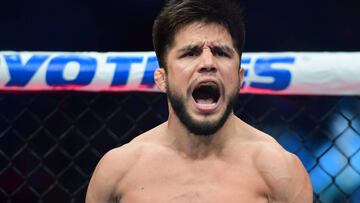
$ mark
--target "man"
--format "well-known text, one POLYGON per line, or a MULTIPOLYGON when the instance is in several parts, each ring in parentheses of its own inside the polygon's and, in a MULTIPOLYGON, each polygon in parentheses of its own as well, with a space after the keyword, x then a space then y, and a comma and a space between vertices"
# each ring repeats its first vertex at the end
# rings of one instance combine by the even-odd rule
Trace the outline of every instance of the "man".
POLYGON ((160 67, 155 71, 154 78, 158 88, 168 94, 169 112, 168 121, 139 136, 128 144, 112 150, 103 157, 96 168, 89 184, 86 200, 87 203, 106 203, 111 202, 134 203, 191 203, 195 202, 212 203, 255 203, 259 202, 306 203, 312 202, 312 188, 307 173, 297 157, 287 152, 271 137, 246 124, 234 115, 232 105, 236 99, 244 76, 244 69, 239 67, 244 40, 244 27, 237 4, 226 0, 170 0, 155 21, 153 31, 153 40, 160 67))

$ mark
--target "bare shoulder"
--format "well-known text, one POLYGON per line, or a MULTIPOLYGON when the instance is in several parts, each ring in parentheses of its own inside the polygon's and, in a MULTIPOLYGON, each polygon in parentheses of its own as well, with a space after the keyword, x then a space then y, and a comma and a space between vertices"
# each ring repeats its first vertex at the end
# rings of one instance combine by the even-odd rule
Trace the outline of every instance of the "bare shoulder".
POLYGON ((86 198, 86 203, 98 203, 117 202, 121 196, 117 193, 121 184, 122 180, 131 169, 141 158, 145 154, 146 149, 148 149, 147 145, 155 145, 156 141, 151 141, 151 134, 155 134, 159 130, 159 126, 139 136, 129 143, 113 149, 109 151, 101 158, 96 167, 91 178, 88 188, 86 198))
POLYGON ((297 156, 285 150, 273 137, 246 124, 241 124, 246 134, 248 134, 248 142, 244 143, 250 143, 252 150, 252 157, 254 162, 254 166, 269 188, 269 192, 268 196, 276 202, 297 203, 308 203, 312 202, 312 188, 309 176, 301 162, 297 156))
POLYGON ((113 149, 108 152, 101 158, 96 167, 91 178, 88 188, 86 198, 86 203, 100 203, 117 202, 118 196, 116 193, 117 186, 121 181, 121 180, 139 155, 140 151, 136 147, 131 144, 127 144, 120 147, 113 149))
POLYGON ((270 139, 260 143, 254 158, 255 162, 255 166, 261 175, 263 177, 271 192, 270 197, 279 202, 304 203, 308 203, 312 202, 312 188, 308 174, 297 156, 287 151, 279 144, 275 141, 270 139))

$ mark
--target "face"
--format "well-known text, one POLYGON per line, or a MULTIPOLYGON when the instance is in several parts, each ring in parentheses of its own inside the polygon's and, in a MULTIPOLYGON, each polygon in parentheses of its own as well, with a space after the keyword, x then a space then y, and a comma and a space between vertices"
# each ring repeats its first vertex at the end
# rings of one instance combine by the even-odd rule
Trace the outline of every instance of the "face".
POLYGON ((166 89, 171 106, 170 113, 174 112, 175 114, 188 130, 196 135, 211 135, 218 131, 223 125, 232 111, 232 105, 239 92, 243 71, 240 67, 240 58, 238 54, 235 50, 231 36, 223 26, 216 24, 192 23, 178 30, 175 36, 174 44, 169 50, 167 58, 166 89))

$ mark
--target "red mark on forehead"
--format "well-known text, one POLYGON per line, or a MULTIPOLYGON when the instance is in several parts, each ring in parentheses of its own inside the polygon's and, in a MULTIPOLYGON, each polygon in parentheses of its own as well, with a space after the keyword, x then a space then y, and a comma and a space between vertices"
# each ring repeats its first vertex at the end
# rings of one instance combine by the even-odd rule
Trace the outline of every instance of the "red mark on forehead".
POLYGON ((215 46, 216 46, 214 42, 204 41, 206 42, 201 43, 203 44, 199 46, 203 49, 207 48, 210 49, 211 49, 215 46))

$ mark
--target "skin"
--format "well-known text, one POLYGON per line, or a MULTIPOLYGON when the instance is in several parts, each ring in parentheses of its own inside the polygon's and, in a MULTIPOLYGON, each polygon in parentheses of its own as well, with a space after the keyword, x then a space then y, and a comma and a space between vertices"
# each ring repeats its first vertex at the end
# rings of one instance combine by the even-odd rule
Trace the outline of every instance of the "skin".
MULTIPOLYGON (((106 153, 97 166, 90 181, 86 198, 86 203, 109 203, 113 202, 132 203, 145 203, 150 202, 163 203, 217 203, 222 202, 233 203, 246 202, 263 203, 267 202, 286 203, 312 203, 312 189, 308 175, 298 158, 294 155, 284 150, 272 137, 250 126, 231 113, 221 128, 213 134, 206 136, 194 135, 181 123, 169 103, 169 116, 168 121, 139 136, 129 143, 106 153)), ((169 49, 167 57, 167 73, 161 68, 157 69, 154 76, 158 86, 163 92, 174 91, 183 98, 189 114, 196 122, 214 121, 218 120, 225 110, 230 95, 236 90, 243 79, 243 70, 240 66, 240 58, 233 45, 231 36, 225 28, 216 24, 192 23, 178 30, 175 36, 174 45, 169 49), (216 78, 224 88, 217 108, 209 113, 201 111, 197 107, 188 91, 192 89, 194 84, 203 77, 216 78), (214 51, 214 47, 229 47, 230 56, 225 56, 214 51), (183 49, 190 46, 201 47, 200 51, 195 54, 187 52, 184 58, 183 49)))

